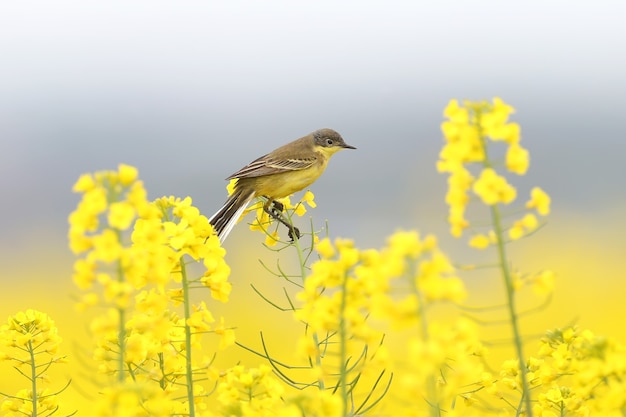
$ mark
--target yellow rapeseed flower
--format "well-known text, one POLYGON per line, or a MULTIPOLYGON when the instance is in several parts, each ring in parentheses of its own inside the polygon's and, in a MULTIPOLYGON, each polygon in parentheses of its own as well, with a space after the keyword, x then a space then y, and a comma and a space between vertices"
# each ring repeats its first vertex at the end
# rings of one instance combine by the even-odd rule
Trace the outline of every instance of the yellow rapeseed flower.
POLYGON ((97 305, 100 300, 99 294, 94 293, 87 293, 82 296, 80 300, 75 307, 78 312, 83 312, 90 307, 97 305))
POLYGON ((512 240, 517 240, 524 236, 529 234, 536 230, 539 225, 538 221, 535 215, 528 212, 522 219, 515 221, 513 225, 509 230, 509 238, 512 240))
POLYGON ((507 182, 506 178, 499 175, 491 168, 484 168, 473 186, 474 193, 480 197, 484 204, 488 205, 492 205, 500 203, 507 204, 511 203, 516 198, 516 189, 507 182))
POLYGON ((397 231, 387 239, 388 245, 390 250, 395 252, 396 256, 407 257, 411 259, 415 259, 422 254, 424 247, 423 243, 420 240, 418 232, 414 231, 397 231))
MULTIPOLYGON (((80 230, 76 227, 72 227, 68 232, 69 247, 74 254, 77 255, 90 250, 93 246, 92 238, 84 233, 84 230, 80 230)), ((70 216, 70 221, 75 220, 71 218, 76 216, 70 216)))
POLYGON ((448 221, 451 227, 451 233, 456 237, 460 237, 464 229, 468 227, 469 223, 465 218, 465 211, 469 201, 468 193, 474 181, 474 179, 470 172, 461 165, 458 165, 457 169, 448 177, 448 183, 449 187, 445 199, 446 203, 449 207, 448 221))
POLYGON ((453 122, 461 124, 467 124, 469 121, 469 114, 466 108, 460 106, 458 100, 452 98, 444 110, 444 116, 451 120, 453 122))
POLYGON ((262 365, 258 368, 251 368, 247 369, 239 365, 230 369, 221 379, 217 387, 217 399, 218 403, 216 409, 220 415, 265 416, 274 415, 276 410, 281 408, 283 403, 284 386, 274 375, 271 368, 266 365, 262 365))
POLYGON ((223 316, 220 319, 220 324, 216 326, 214 330, 215 334, 219 335, 220 339, 219 348, 224 349, 235 344, 235 332, 233 328, 227 327, 225 326, 223 316))
POLYGON ((556 280, 556 276, 554 272, 550 270, 545 270, 540 273, 532 278, 531 277, 532 288, 535 293, 539 295, 544 296, 552 293, 554 289, 554 285, 556 280))
POLYGON ((492 126, 489 131, 489 136, 492 140, 497 141, 502 141, 507 143, 510 145, 517 144, 521 139, 521 129, 518 123, 507 123, 502 125, 492 126))
POLYGON ((123 164, 118 164, 118 177, 121 185, 126 187, 132 184, 136 180, 138 176, 138 172, 137 168, 129 165, 123 164))
POLYGON ((269 232, 266 234, 265 243, 266 246, 271 247, 276 245, 280 239, 280 238, 279 234, 277 230, 272 231, 274 232, 269 232))
MULTIPOLYGON (((230 274, 230 268, 223 259, 223 255, 216 254, 203 258, 203 263, 206 269, 205 273, 201 279, 202 284, 211 290, 211 296, 215 299, 223 302, 227 302, 233 285, 227 280, 230 274)), ((213 235, 218 242, 217 236, 213 235)))
POLYGON ((93 250, 91 253, 91 258, 97 260, 109 263, 118 260, 121 256, 123 249, 117 233, 110 229, 106 229, 99 235, 95 235, 93 238, 93 250))
POLYGON ((157 385, 142 382, 128 381, 124 383, 105 388, 101 391, 93 408, 91 415, 95 417, 167 417, 171 416, 176 405, 173 401, 167 398, 167 392, 161 389, 157 385))
POLYGON ((315 208, 317 206, 314 200, 314 194, 309 190, 307 190, 303 196, 301 200, 301 202, 306 202, 311 208, 315 208))
POLYGON ((102 213, 106 210, 108 203, 108 193, 106 189, 103 184, 99 184, 97 188, 94 188, 84 193, 82 201, 79 204, 78 209, 86 215, 96 216, 102 213))
POLYGON ((416 286, 429 302, 446 300, 454 302, 461 302, 466 296, 466 292, 463 284, 461 280, 453 275, 455 269, 445 255, 438 251, 434 251, 429 259, 424 259, 420 262, 417 275, 415 279, 416 286))
MULTIPOLYGON (((43 415, 53 414, 57 410, 59 402, 57 397, 64 389, 53 394, 48 388, 44 388, 40 385, 48 379, 47 372, 54 368, 56 364, 65 362, 65 358, 56 356, 61 340, 55 323, 47 314, 33 309, 27 309, 9 317, 5 324, 0 325, 0 360, 12 362, 14 367, 20 374, 28 379, 28 389, 20 389, 13 395, 2 393, 4 398, 0 404, 0 411, 9 411, 9 413, 2 413, 3 416, 19 416, 32 415, 35 409, 43 415)), ((3 374, 3 378, 9 376, 3 374)))
POLYGON ((550 208, 551 200, 548 194, 539 187, 534 187, 531 191, 531 198, 526 204, 526 208, 531 209, 535 208, 540 215, 545 216, 550 213, 550 208))
POLYGON ((285 400, 288 408, 280 410, 276 417, 300 417, 304 416, 311 417, 345 417, 342 408, 342 403, 339 395, 334 395, 333 390, 323 390, 315 389, 313 390, 304 390, 294 397, 287 397, 285 400))
MULTIPOLYGON (((132 285, 128 282, 122 282, 110 279, 102 283, 103 287, 103 296, 105 300, 119 308, 124 309, 128 308, 131 305, 133 292, 134 290, 132 285)), ((103 276, 107 274, 99 274, 103 276)))
POLYGON ((124 359, 127 364, 131 364, 139 365, 143 363, 148 357, 148 350, 149 342, 145 335, 134 333, 126 338, 124 346, 125 350, 124 359))
MULTIPOLYGON (((452 236, 460 237, 465 229, 471 225, 465 216, 466 209, 470 201, 469 193, 471 189, 486 205, 509 204, 516 199, 516 190, 506 179, 495 171, 496 162, 486 159, 491 141, 505 142, 508 146, 506 152, 505 165, 508 171, 521 175, 527 172, 529 164, 529 152, 520 145, 520 126, 516 123, 510 122, 509 118, 515 109, 497 96, 491 102, 485 101, 476 102, 464 101, 461 106, 458 100, 451 100, 444 111, 445 119, 441 126, 445 142, 441 150, 437 164, 437 171, 449 173, 446 202, 449 207, 448 221, 452 236), (473 162, 483 166, 478 180, 470 174, 470 166, 473 162)), ((490 242, 483 236, 475 236, 469 245, 484 249, 490 242)))
POLYGON ((461 237, 463 230, 469 227, 469 222, 465 219, 464 215, 465 211, 465 207, 451 207, 449 215, 447 219, 451 227, 451 234, 455 237, 461 237))
POLYGON ((81 289, 89 289, 92 285, 96 278, 97 263, 92 259, 77 259, 74 263, 74 271, 72 277, 75 284, 81 289))
POLYGON ((496 237, 492 230, 491 233, 486 235, 484 234, 477 234, 472 236, 468 242, 469 246, 478 249, 485 249, 496 242, 492 239, 496 237))
POLYGON ((11 398, 4 400, 0 406, 0 411, 12 411, 16 412, 15 414, 11 413, 3 414, 3 416, 9 417, 28 416, 32 415, 34 411, 34 405, 36 401, 37 411, 41 412, 41 414, 45 414, 44 411, 51 411, 50 414, 55 412, 58 406, 58 399, 57 395, 52 394, 49 389, 44 389, 38 392, 34 396, 32 390, 21 389, 11 398))
POLYGON ((95 188, 96 185, 93 176, 90 174, 82 174, 72 188, 72 191, 76 193, 84 193, 90 191, 95 188))
POLYGON ((230 197, 234 191, 235 187, 238 180, 237 178, 234 178, 230 180, 226 187, 227 192, 230 197))
POLYGON ((333 258, 336 254, 334 247, 330 239, 326 237, 318 242, 315 246, 315 249, 320 255, 323 259, 328 259, 333 258))
POLYGON ((136 216, 136 212, 134 208, 130 203, 125 201, 111 203, 109 207, 108 218, 108 224, 113 228, 119 230, 127 230, 131 225, 136 216))
POLYGON ((61 341, 55 322, 46 314, 37 310, 29 309, 28 310, 19 312, 8 318, 7 323, 0 326, 1 342, 7 346, 11 346, 23 348, 30 342, 33 342, 35 346, 39 349, 41 345, 46 344, 45 350, 51 352, 56 350, 61 341))
POLYGON ((193 312, 185 324, 190 327, 193 333, 201 333, 208 332, 212 327, 212 323, 216 321, 213 316, 207 307, 205 302, 203 301, 199 304, 192 306, 193 312))
POLYGON ((98 216, 107 209, 107 200, 106 191, 100 188, 96 188, 90 190, 84 194, 82 201, 78 205, 76 210, 71 213, 68 219, 70 226, 70 239, 79 237, 87 232, 95 232, 99 226, 99 221, 98 216))
POLYGON ((503 101, 499 98, 495 97, 492 104, 487 102, 477 103, 469 103, 469 106, 475 109, 479 112, 479 121, 481 129, 484 135, 496 140, 505 140, 505 131, 502 130, 507 124, 509 116, 514 112, 514 108, 503 101))
POLYGON ((359 261, 360 253, 358 249, 354 247, 354 242, 349 239, 336 239, 335 243, 338 253, 338 257, 337 264, 345 271, 349 270, 352 267, 359 261))
POLYGON ((529 165, 529 152, 521 146, 517 142, 510 145, 507 150, 506 157, 506 166, 508 170, 519 175, 523 175, 527 172, 529 165))

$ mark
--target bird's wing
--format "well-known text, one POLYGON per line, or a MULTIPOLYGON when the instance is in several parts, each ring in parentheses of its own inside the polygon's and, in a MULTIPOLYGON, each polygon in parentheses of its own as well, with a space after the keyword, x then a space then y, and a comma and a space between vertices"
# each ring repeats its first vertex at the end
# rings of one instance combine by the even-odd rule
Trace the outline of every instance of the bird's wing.
POLYGON ((294 171, 306 169, 314 165, 318 158, 315 156, 300 158, 273 158, 269 154, 261 157, 252 162, 225 179, 229 180, 235 178, 251 178, 280 173, 288 171, 294 171))

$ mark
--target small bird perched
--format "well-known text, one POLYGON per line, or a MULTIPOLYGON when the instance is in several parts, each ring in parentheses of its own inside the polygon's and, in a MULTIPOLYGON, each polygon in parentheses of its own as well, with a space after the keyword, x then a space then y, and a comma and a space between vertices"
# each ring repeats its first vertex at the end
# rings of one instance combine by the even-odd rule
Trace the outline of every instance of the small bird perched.
POLYGON ((323 173, 331 156, 341 149, 357 149, 345 143, 340 134, 331 129, 323 128, 276 149, 268 154, 258 158, 225 179, 237 179, 234 190, 221 209, 209 219, 221 242, 225 240, 250 201, 256 197, 265 197, 264 211, 289 228, 289 236, 292 240, 300 237, 300 231, 281 217, 283 205, 274 200, 288 196, 309 186, 323 173))

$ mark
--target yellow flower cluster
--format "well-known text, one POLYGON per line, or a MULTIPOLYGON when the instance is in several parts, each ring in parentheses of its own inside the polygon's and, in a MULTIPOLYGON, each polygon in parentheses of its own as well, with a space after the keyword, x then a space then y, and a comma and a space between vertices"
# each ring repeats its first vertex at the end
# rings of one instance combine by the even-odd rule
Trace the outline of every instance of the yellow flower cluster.
POLYGON ((29 415, 52 414, 58 409, 58 394, 66 388, 56 392, 42 386, 43 381, 47 379, 47 372, 52 365, 65 362, 65 357, 56 356, 62 338, 58 335, 58 330, 53 320, 47 314, 30 309, 9 317, 6 323, 0 326, 0 361, 7 361, 13 363, 15 367, 22 375, 29 376, 29 389, 19 389, 15 394, 0 394, 6 398, 0 406, 3 416, 10 417, 29 415), (22 371, 25 366, 30 369, 22 371))
POLYGON ((216 392, 216 400, 201 416, 206 417, 236 416, 247 417, 267 417, 271 416, 284 417, 343 417, 340 399, 330 390, 319 390, 312 387, 296 395, 290 394, 286 389, 284 382, 277 378, 270 367, 266 365, 262 365, 257 368, 248 368, 238 365, 221 374, 216 392))
MULTIPOLYGON (((190 204, 192 200, 188 197, 182 200, 172 197, 156 199, 155 204, 162 213, 169 213, 163 219, 163 230, 167 244, 175 253, 175 257, 179 260, 184 255, 188 255, 195 261, 202 261, 204 268, 204 272, 200 282, 210 290, 213 298, 226 303, 231 290, 231 284, 227 281, 230 274, 230 268, 224 260, 225 251, 221 246, 216 234, 212 234, 212 228, 206 217, 200 214, 198 209, 190 204)), ((137 239, 145 242, 145 236, 153 236, 158 232, 154 230, 146 234, 142 233, 137 237, 133 231, 133 241, 136 246, 137 239)), ((178 269, 175 264, 169 273, 175 273, 178 269)), ((177 274, 173 277, 177 281, 177 274)), ((155 243, 160 239, 156 239, 155 243)))
MULTIPOLYGON (((621 416, 626 410, 626 347, 621 345, 610 339, 599 337, 587 330, 581 330, 576 326, 563 329, 550 330, 541 341, 536 356, 530 357, 526 363, 527 375, 537 399, 533 408, 533 415, 544 417, 563 416, 584 417, 596 415, 609 416, 621 416)), ((519 363, 517 359, 504 361, 501 368, 499 380, 487 386, 487 393, 510 401, 512 393, 519 390, 521 385, 519 363)))
POLYGON ((480 397, 475 397, 485 386, 485 349, 480 341, 478 325, 467 319, 459 318, 450 322, 434 321, 425 325, 426 330, 420 335, 412 335, 403 341, 404 345, 393 368, 397 379, 394 388, 394 398, 401 404, 405 404, 402 415, 457 415, 462 416, 483 415, 480 410, 473 407, 480 397))
MULTIPOLYGON (((530 284, 538 294, 545 295, 552 291, 554 275, 551 271, 545 271, 529 277, 516 272, 506 254, 506 244, 531 234, 539 228, 540 222, 533 212, 526 212, 520 218, 506 221, 502 206, 512 204, 517 198, 517 190, 508 180, 504 173, 524 175, 529 168, 529 152, 521 146, 520 126, 508 119, 515 109, 496 97, 492 102, 464 102, 462 107, 457 100, 452 100, 443 112, 447 119, 441 126, 445 141, 437 166, 438 170, 449 174, 449 188, 445 199, 450 209, 448 218, 453 236, 460 237, 471 224, 466 218, 466 209, 472 198, 477 199, 490 208, 491 227, 484 233, 474 232, 469 241, 470 248, 485 249, 491 246, 497 247, 498 268, 501 272, 507 297, 506 303, 517 359, 510 362, 501 383, 508 383, 512 389, 518 390, 522 399, 518 410, 531 415, 533 402, 531 389, 533 385, 531 379, 533 372, 530 368, 523 367, 518 371, 516 364, 526 362, 515 300, 515 292, 525 285, 530 284), (494 156, 504 154, 504 160, 494 156)), ((530 200, 526 202, 525 208, 544 216, 548 215, 550 210, 550 198, 542 189, 536 187, 531 190, 530 200)))
MULTIPOLYGON (((440 158, 437 164, 438 171, 449 173, 446 202, 449 206, 448 220, 451 226, 451 233, 458 238, 471 223, 464 217, 472 194, 476 196, 487 206, 502 204, 507 205, 515 201, 518 191, 505 178, 496 171, 494 162, 489 158, 490 142, 503 142, 506 146, 504 168, 514 174, 523 175, 527 172, 529 164, 529 152, 520 145, 521 138, 519 124, 507 121, 515 109, 497 97, 491 102, 465 102, 462 107, 457 100, 452 100, 445 109, 444 114, 447 119, 441 126, 446 142, 440 153, 440 158), (470 172, 470 165, 474 163, 481 166, 477 178, 470 172)), ((508 237, 512 240, 516 240, 533 232, 539 227, 539 222, 534 214, 528 213, 510 227, 508 237)), ((525 204, 528 209, 536 209, 541 216, 548 216, 550 209, 550 198, 544 191, 537 187, 531 191, 531 199, 525 204)), ((496 236, 489 232, 485 234, 475 234, 470 241, 470 246, 481 249, 496 243, 496 236)))
MULTIPOLYGON (((341 324, 349 326, 348 332, 365 340, 370 340, 370 330, 361 311, 368 299, 368 290, 360 280, 348 278, 349 273, 359 260, 360 256, 359 252, 353 245, 353 241, 343 240, 337 240, 332 250, 336 254, 333 259, 322 259, 314 263, 311 267, 311 274, 306 278, 304 290, 298 297, 304 304, 304 308, 296 312, 297 318, 307 322, 312 331, 336 331, 341 324)), ((323 240, 320 244, 323 252, 328 250, 323 248, 331 243, 323 240)), ((371 287, 375 287, 375 283, 371 283, 371 287)))
POLYGON ((123 308, 128 306, 133 290, 149 284, 165 286, 179 269, 180 257, 187 255, 196 261, 202 260, 207 270, 203 283, 213 290, 216 298, 226 300, 231 287, 226 282, 230 271, 223 259, 225 253, 216 237, 211 235, 212 229, 206 217, 200 214, 198 209, 192 205, 189 197, 182 200, 172 197, 164 197, 152 203, 146 200, 147 195, 142 182, 137 180, 137 169, 121 164, 117 172, 107 171, 82 175, 74 187, 74 191, 82 193, 82 198, 77 208, 69 217, 70 228, 69 232, 70 248, 77 254, 87 254, 75 263, 74 281, 81 289, 89 289, 95 281, 103 285, 105 300, 123 308), (123 233, 132 227, 131 244, 125 245, 123 233), (115 275, 119 270, 124 276, 124 282, 120 282, 115 275))
MULTIPOLYGON (((569 391, 571 397, 577 397, 585 401, 593 415, 608 415, 618 409, 626 413, 626 347, 611 339, 597 336, 587 330, 583 331, 575 327, 549 333, 542 341, 541 357, 546 361, 550 362, 551 367, 557 369, 560 375, 573 375, 569 391)), ((575 409, 581 406, 575 403, 568 406, 575 409)))
POLYGON ((406 328, 424 329, 429 327, 425 313, 434 303, 462 301, 466 295, 464 287, 446 256, 438 249, 436 239, 430 235, 422 239, 416 232, 399 231, 390 237, 386 246, 380 250, 358 250, 350 240, 337 239, 334 243, 324 238, 315 247, 321 258, 311 265, 311 274, 306 277, 303 290, 297 297, 304 304, 294 313, 297 319, 305 322, 309 331, 300 341, 300 350, 316 364, 316 376, 327 385, 341 384, 333 380, 340 372, 347 372, 346 380, 351 380, 357 375, 364 380, 376 370, 396 367, 403 388, 394 391, 402 394, 403 401, 411 401, 417 398, 427 398, 425 404, 434 399, 425 387, 428 380, 445 372, 450 374, 446 388, 445 399, 452 399, 463 391, 474 376, 479 375, 482 368, 477 356, 481 351, 476 332, 465 322, 454 328, 433 326, 430 330, 432 338, 415 337, 401 342, 409 347, 404 358, 411 358, 392 365, 385 345, 378 346, 371 358, 350 361, 349 369, 342 367, 348 357, 358 358, 366 347, 381 342, 381 322, 395 329, 406 328), (455 378, 449 370, 449 362, 455 362, 455 367, 465 366, 479 373, 464 372, 464 377, 455 378))
MULTIPOLYGON (((69 217, 69 236, 71 249, 81 257, 75 263, 74 280, 80 289, 88 290, 79 305, 81 309, 103 302, 110 309, 91 321, 90 328, 97 345, 94 356, 102 373, 117 376, 118 386, 106 394, 120 407, 127 400, 131 411, 136 398, 139 408, 154 395, 150 383, 158 385, 159 396, 173 393, 183 386, 193 385, 194 396, 201 396, 204 388, 194 380, 208 372, 208 365, 192 363, 191 348, 200 349, 202 334, 211 333, 220 335, 220 349, 234 343, 234 332, 221 321, 218 325, 205 302, 191 304, 189 290, 204 287, 210 289, 213 299, 227 302, 232 287, 228 280, 230 269, 224 260, 225 252, 206 217, 202 215, 189 198, 162 197, 150 203, 146 198, 147 194, 135 168, 120 164, 118 171, 105 171, 81 176, 73 190, 83 195, 76 209, 69 217), (128 378, 140 385, 124 385, 128 378), (94 284, 99 284, 102 292, 97 292, 94 284), (195 368, 194 375, 188 373, 195 368)), ((186 402, 174 402, 172 406, 189 407, 189 401, 197 401, 188 397, 186 402)))
POLYGON ((236 366, 230 369, 221 379, 217 389, 217 398, 219 405, 219 412, 215 415, 233 415, 249 417, 258 416, 271 416, 275 410, 282 408, 284 389, 284 385, 274 376, 270 367, 265 364, 258 368, 247 369, 242 366, 236 366))
POLYGON ((168 399, 164 392, 153 384, 129 381, 124 383, 105 388, 99 395, 99 400, 95 405, 91 415, 95 417, 170 417, 176 415, 186 415, 188 411, 178 403, 168 399))
POLYGON ((26 389, 20 389, 12 398, 4 400, 0 407, 3 417, 20 417, 34 415, 42 415, 45 413, 54 413, 59 407, 57 395, 51 393, 49 389, 43 389, 39 391, 34 396, 32 390, 26 389), (39 414, 32 414, 35 412, 39 414))
MULTIPOLYGON (((8 318, 7 322, 0 327, 0 346, 15 348, 19 352, 25 353, 29 346, 36 347, 39 352, 44 352, 50 354, 55 354, 62 340, 58 334, 58 330, 53 320, 46 314, 33 309, 29 309, 8 318)), ((24 364, 32 364, 32 359, 28 354, 16 356, 8 356, 7 352, 3 349, 1 352, 3 360, 12 359, 24 364)))
MULTIPOLYGON (((102 285, 105 301, 121 308, 128 307, 134 290, 153 284, 162 288, 173 280, 180 281, 180 261, 183 256, 188 256, 195 261, 202 261, 205 271, 201 282, 212 290, 213 297, 226 302, 232 286, 227 281, 230 269, 223 259, 225 254, 207 219, 193 206, 190 198, 164 197, 149 203, 146 198, 147 194, 141 181, 137 180, 137 169, 121 164, 118 171, 107 171, 82 175, 74 187, 74 191, 83 194, 77 208, 69 217, 70 228, 69 232, 70 246, 75 254, 85 254, 75 264, 74 280, 81 289, 89 289, 96 282, 102 285), (130 242, 124 243, 124 231, 131 231, 130 242), (119 279, 120 272, 125 279, 119 279)), ((98 300, 89 293, 85 298, 87 306, 98 300)))

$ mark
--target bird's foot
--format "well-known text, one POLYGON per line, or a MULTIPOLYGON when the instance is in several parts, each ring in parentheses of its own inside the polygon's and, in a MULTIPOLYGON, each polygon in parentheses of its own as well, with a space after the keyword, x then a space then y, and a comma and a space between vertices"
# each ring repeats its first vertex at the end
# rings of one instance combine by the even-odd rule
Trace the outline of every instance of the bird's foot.
POLYGON ((298 228, 292 225, 289 225, 288 228, 289 229, 288 236, 289 237, 291 242, 293 242, 296 240, 299 240, 301 236, 301 233, 298 228))
POLYGON ((286 220, 282 214, 284 209, 284 204, 279 202, 275 200, 270 200, 268 197, 268 201, 263 207, 265 212, 269 214, 272 218, 281 223, 287 227, 289 231, 288 236, 291 242, 293 242, 301 237, 301 234, 298 228, 295 227, 291 222, 286 220))
POLYGON ((270 208, 270 209, 275 216, 280 216, 284 210, 284 204, 276 200, 272 200, 272 202, 270 208))

